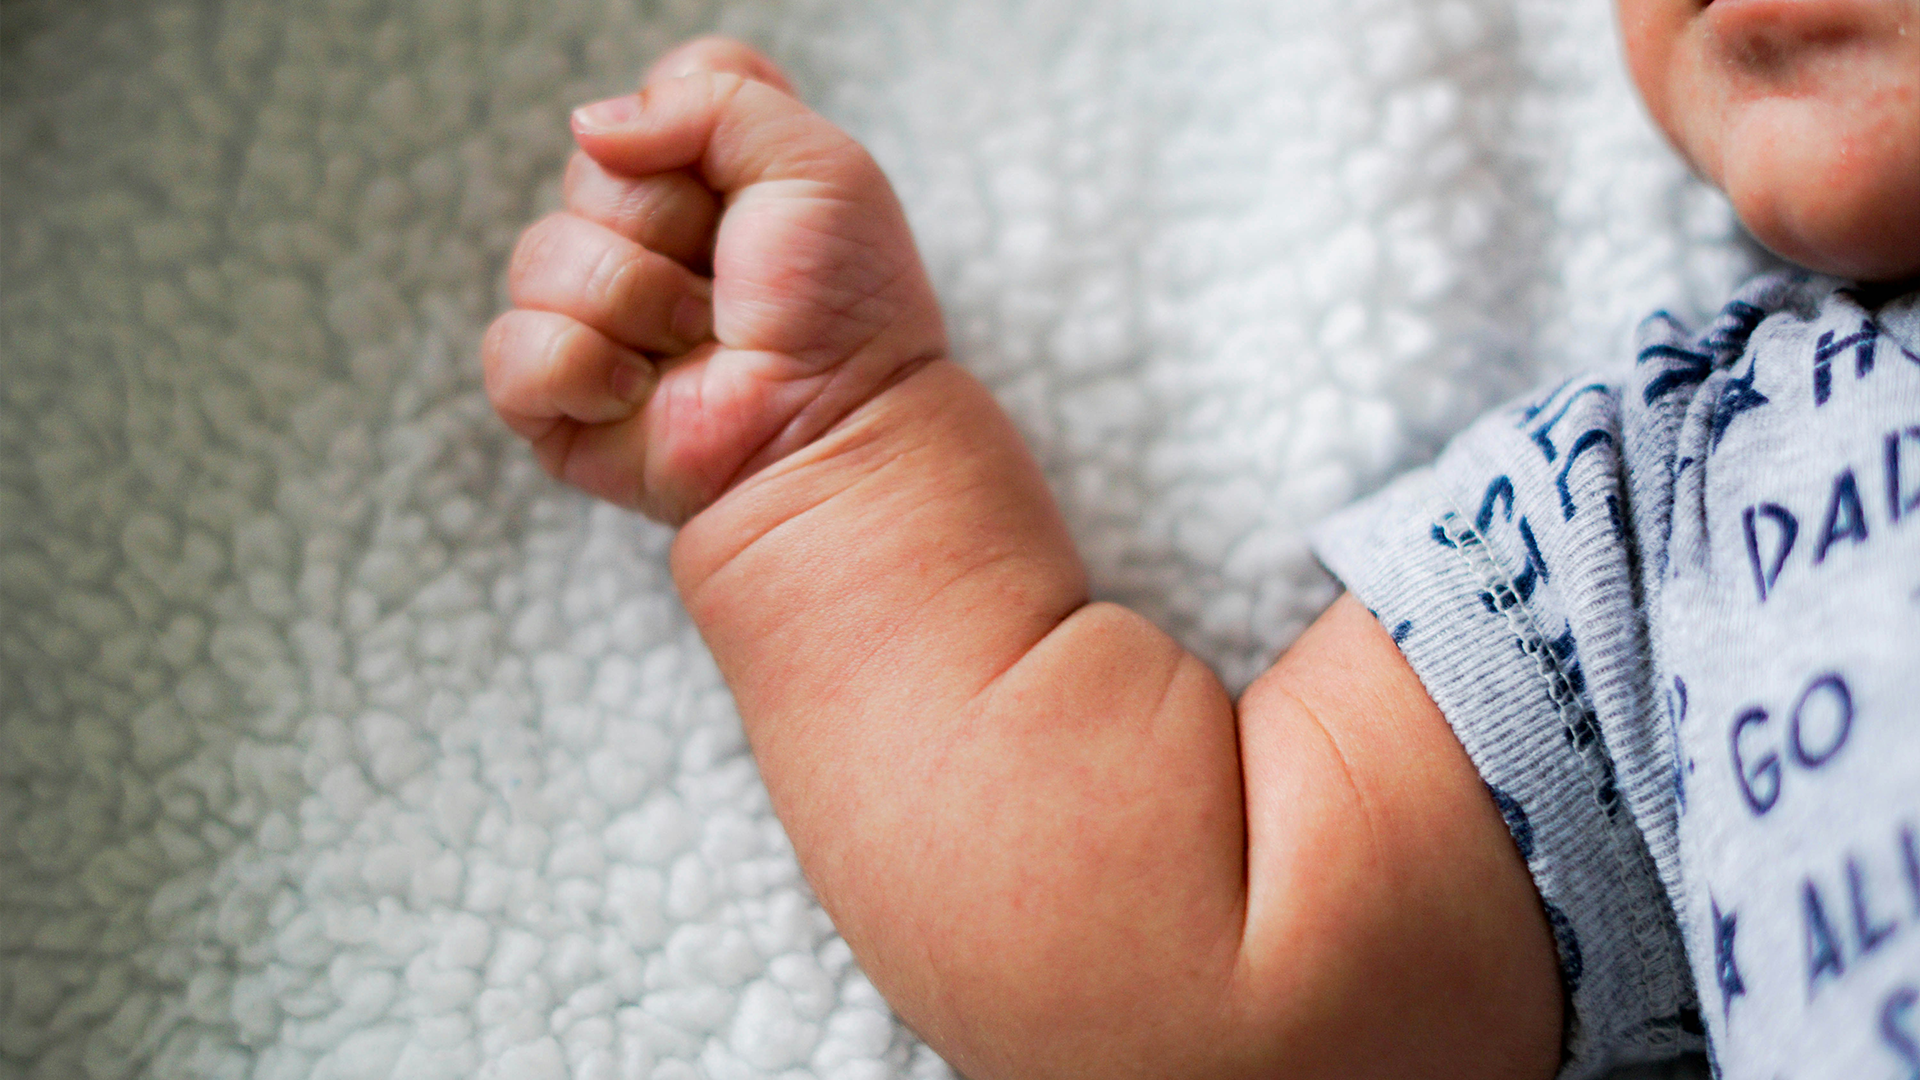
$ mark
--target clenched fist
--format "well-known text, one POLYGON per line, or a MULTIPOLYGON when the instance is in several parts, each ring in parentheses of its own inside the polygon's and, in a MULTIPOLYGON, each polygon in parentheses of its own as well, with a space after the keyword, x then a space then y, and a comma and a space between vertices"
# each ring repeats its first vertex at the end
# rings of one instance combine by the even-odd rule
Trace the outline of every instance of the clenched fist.
POLYGON ((513 309, 493 322, 482 345, 488 395, 504 420, 530 443, 548 471, 588 492, 670 523, 685 522, 743 478, 815 439, 886 387, 947 350, 939 311, 897 199, 876 163, 856 142, 794 98, 784 77, 768 59, 738 43, 706 38, 676 49, 657 64, 640 92, 583 107, 573 114, 577 151, 564 179, 566 207, 526 229, 508 271, 513 309))

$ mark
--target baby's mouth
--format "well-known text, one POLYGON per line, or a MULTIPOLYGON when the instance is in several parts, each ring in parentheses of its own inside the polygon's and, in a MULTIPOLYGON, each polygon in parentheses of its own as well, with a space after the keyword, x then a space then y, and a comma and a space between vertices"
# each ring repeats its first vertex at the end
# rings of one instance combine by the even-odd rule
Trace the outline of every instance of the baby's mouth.
POLYGON ((1702 0, 1700 11, 1704 13, 1715 7, 1722 9, 1710 16, 1723 32, 1742 38, 1765 39, 1776 43, 1829 44, 1854 37, 1859 33, 1887 21, 1904 0, 1763 0, 1702 0))

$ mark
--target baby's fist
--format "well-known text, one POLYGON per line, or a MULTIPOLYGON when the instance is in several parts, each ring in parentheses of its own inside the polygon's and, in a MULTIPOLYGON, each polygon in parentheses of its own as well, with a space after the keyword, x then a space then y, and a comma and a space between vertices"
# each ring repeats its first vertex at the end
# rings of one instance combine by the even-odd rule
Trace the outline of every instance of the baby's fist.
POLYGON ((677 49, 657 63, 642 92, 577 110, 572 123, 580 148, 566 177, 566 210, 535 223, 523 234, 508 275, 514 309, 495 320, 482 346, 489 397, 506 422, 530 441, 548 471, 596 495, 676 524, 694 515, 735 483, 813 440, 908 371, 946 351, 939 313, 899 204, 872 157, 842 132, 795 100, 772 62, 738 43, 706 38, 677 49))

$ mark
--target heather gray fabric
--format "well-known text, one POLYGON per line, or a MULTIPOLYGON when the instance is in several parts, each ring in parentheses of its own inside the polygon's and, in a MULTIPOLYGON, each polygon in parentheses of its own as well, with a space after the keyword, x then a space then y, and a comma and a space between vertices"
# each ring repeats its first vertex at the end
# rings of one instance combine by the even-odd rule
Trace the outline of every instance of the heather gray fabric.
POLYGON ((1569 381, 1490 414, 1454 441, 1436 462, 1323 524, 1314 538, 1319 556, 1386 624, 1480 769, 1530 866, 1557 940, 1570 1004, 1565 1078, 1594 1076, 1613 1065, 1675 1055, 1706 1040, 1723 1076, 1766 1078, 1920 1078, 1920 293, 1778 272, 1753 280, 1699 333, 1661 312, 1643 323, 1633 368, 1569 381))

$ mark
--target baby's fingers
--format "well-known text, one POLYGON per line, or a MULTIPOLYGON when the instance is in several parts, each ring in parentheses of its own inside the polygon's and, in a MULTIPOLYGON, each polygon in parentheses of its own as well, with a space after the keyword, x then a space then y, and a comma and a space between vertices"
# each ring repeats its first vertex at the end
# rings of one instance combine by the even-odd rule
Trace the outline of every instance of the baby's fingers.
POLYGON ((569 211, 695 270, 703 270, 708 265, 720 208, 714 194, 685 170, 638 178, 611 173, 584 152, 575 152, 568 164, 564 181, 564 198, 569 211))
POLYGON ((668 257, 646 249, 603 226, 566 213, 554 213, 525 230, 509 267, 509 290, 513 305, 567 316, 634 350, 663 354, 682 354, 711 333, 711 284, 668 257))
POLYGON ((571 318, 543 311, 513 310, 497 318, 486 333, 481 348, 485 385, 490 401, 506 423, 521 436, 538 443, 565 421, 596 424, 620 420, 632 415, 657 382, 657 371, 644 357, 571 318))

